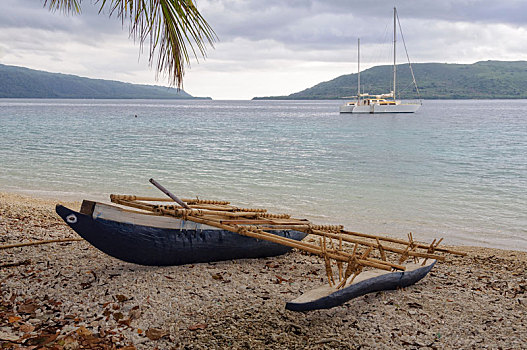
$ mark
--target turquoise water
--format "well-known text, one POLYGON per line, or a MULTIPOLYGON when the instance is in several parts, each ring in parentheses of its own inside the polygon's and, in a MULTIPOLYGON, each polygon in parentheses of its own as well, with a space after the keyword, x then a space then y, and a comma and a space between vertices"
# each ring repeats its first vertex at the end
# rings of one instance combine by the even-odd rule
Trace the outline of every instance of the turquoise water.
POLYGON ((427 101, 416 115, 339 115, 339 101, 158 101, 122 100, 0 100, 0 191, 10 191, 72 199, 106 199, 110 193, 161 195, 147 180, 152 176, 179 196, 230 200, 240 206, 266 207, 275 212, 286 212, 321 223, 344 224, 348 229, 405 236, 409 232, 424 240, 445 236, 446 243, 491 246, 527 250, 527 101, 427 101))

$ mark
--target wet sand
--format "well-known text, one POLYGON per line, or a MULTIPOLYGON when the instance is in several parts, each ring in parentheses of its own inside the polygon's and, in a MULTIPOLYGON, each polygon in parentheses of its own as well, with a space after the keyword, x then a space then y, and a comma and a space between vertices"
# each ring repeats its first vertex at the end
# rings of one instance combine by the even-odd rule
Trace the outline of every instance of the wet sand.
MULTIPOLYGON (((168 267, 146 267, 123 262, 108 256, 83 241, 33 246, 0 250, 0 347, 28 349, 38 348, 63 349, 93 348, 106 349, 169 349, 173 348, 204 349, 214 348, 251 349, 370 349, 387 348, 472 349, 489 348, 516 349, 527 348, 527 252, 471 247, 455 247, 468 253, 466 257, 448 257, 447 261, 436 265, 429 275, 415 285, 401 290, 375 293, 358 298, 332 309, 298 313, 285 310, 285 302, 326 282, 323 263, 317 257, 294 251, 277 258, 242 260, 168 267)), ((78 237, 54 212, 55 200, 31 198, 14 194, 0 193, 0 245, 38 240, 78 237)), ((63 203, 77 210, 81 203, 63 203)))

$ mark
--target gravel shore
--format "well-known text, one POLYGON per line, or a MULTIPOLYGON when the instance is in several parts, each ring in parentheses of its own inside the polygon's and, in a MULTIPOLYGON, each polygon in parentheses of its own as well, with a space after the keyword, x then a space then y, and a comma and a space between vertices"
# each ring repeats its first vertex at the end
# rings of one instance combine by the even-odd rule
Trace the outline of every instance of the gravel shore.
MULTIPOLYGON (((0 250, 0 348, 15 349, 173 349, 379 349, 428 349, 527 349, 527 252, 471 247, 455 247, 469 254, 465 257, 449 256, 446 262, 438 263, 427 277, 415 285, 404 289, 367 295, 332 309, 298 313, 284 310, 285 302, 325 282, 324 266, 318 258, 295 251, 280 257, 167 267, 146 267, 123 262, 106 255, 82 241, 13 248, 0 250)), ((57 201, 25 197, 14 194, 0 193, 0 245, 47 239, 79 237, 53 212, 57 201)), ((81 203, 62 203, 77 210, 81 203)))

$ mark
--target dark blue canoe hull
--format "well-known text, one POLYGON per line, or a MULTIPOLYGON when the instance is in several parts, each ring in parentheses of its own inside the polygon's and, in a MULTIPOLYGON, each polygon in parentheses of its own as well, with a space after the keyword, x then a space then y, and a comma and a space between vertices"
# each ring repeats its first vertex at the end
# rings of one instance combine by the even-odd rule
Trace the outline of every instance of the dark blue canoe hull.
POLYGON ((326 296, 322 297, 318 299, 306 302, 299 302, 291 301, 286 303, 286 309, 293 311, 307 311, 319 309, 329 309, 340 305, 352 299, 369 293, 407 287, 414 284, 426 276, 436 263, 434 260, 432 263, 411 271, 406 271, 387 273, 380 276, 370 278, 351 285, 326 296))
MULTIPOLYGON (((56 212, 73 230, 99 250, 111 256, 124 261, 143 265, 166 266, 250 258, 259 258, 275 256, 287 253, 291 248, 270 242, 240 235, 229 231, 213 229, 171 229, 139 225, 102 219, 95 219, 91 216, 71 210, 61 205, 56 205, 56 212)), ((301 232, 290 230, 272 231, 277 235, 301 241, 307 234, 301 232)))

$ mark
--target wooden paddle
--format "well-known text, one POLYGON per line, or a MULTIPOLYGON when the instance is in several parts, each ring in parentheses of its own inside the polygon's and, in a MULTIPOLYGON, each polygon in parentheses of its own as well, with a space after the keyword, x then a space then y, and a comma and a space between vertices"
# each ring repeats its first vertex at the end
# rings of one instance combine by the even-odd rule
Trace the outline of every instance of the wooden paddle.
POLYGON ((181 206, 186 209, 191 209, 187 204, 182 201, 176 196, 169 191, 163 186, 155 180, 152 177, 149 181, 160 190, 176 202, 181 206))

